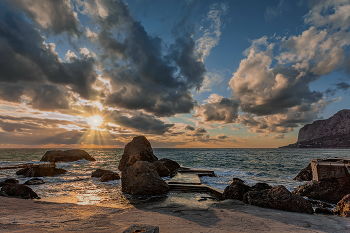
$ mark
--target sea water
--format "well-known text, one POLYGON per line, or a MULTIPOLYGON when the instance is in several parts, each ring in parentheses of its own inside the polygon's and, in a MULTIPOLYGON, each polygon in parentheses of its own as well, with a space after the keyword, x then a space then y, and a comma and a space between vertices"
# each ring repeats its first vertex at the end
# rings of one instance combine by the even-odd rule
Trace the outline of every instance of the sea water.
MULTIPOLYGON (((316 158, 323 158, 338 157, 350 159, 350 149, 159 149, 155 148, 154 153, 159 159, 164 158, 168 158, 177 161, 181 166, 214 170, 217 177, 200 177, 203 183, 222 190, 229 185, 233 177, 239 178, 245 181, 249 185, 253 185, 258 182, 265 182, 273 186, 279 185, 283 185, 291 191, 296 187, 304 183, 293 180, 299 171, 308 165, 311 159, 316 158)), ((91 173, 97 169, 106 169, 118 172, 118 165, 124 149, 84 149, 97 160, 93 162, 82 160, 74 162, 57 163, 57 167, 65 169, 69 172, 65 174, 51 177, 42 177, 46 184, 30 186, 43 200, 59 202, 67 202, 81 204, 90 204, 106 206, 117 206, 122 207, 128 204, 131 196, 125 195, 121 192, 121 184, 120 180, 105 182, 100 182, 100 178, 92 178, 91 173)), ((11 166, 24 163, 38 163, 48 149, 0 149, 0 167, 11 166)), ((9 170, 0 170, 0 179, 11 178, 16 178, 22 183, 31 178, 16 175, 16 170, 11 169, 9 170)))

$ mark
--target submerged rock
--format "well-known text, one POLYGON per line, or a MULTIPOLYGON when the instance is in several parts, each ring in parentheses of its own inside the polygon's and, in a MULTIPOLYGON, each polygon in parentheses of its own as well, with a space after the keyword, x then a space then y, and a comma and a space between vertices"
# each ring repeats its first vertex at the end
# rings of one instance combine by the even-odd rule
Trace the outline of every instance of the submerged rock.
POLYGON ((28 185, 37 185, 44 184, 45 182, 44 180, 37 178, 33 178, 28 180, 23 184, 28 185))
POLYGON ((18 184, 19 182, 19 181, 13 178, 9 178, 11 179, 2 180, 4 181, 0 182, 0 186, 3 186, 9 184, 18 184))
POLYGON ((132 141, 127 144, 124 149, 124 152, 120 161, 118 168, 119 170, 123 171, 126 167, 131 166, 138 161, 147 161, 152 163, 153 162, 157 161, 159 159, 154 155, 150 142, 143 136, 136 136, 138 137, 134 137, 132 141))
POLYGON ((150 195, 163 194, 169 192, 169 187, 166 183, 158 174, 156 170, 156 166, 150 162, 144 161, 138 161, 132 165, 125 168, 122 172, 122 191, 129 194, 138 195, 150 195))
POLYGON ((341 200, 344 196, 350 193, 350 177, 341 178, 337 179, 333 178, 331 179, 326 179, 319 181, 312 181, 302 185, 298 186, 293 192, 293 193, 310 198, 327 202, 335 204, 341 200))
POLYGON ((258 206, 262 207, 275 209, 294 212, 313 214, 312 204, 306 200, 302 197, 298 195, 294 194, 289 191, 283 186, 279 185, 270 189, 266 189, 258 191, 250 191, 245 194, 243 198, 244 203, 258 206))
POLYGON ((40 199, 40 197, 29 187, 23 184, 10 184, 3 186, 0 193, 4 196, 21 198, 28 199, 34 199, 32 198, 40 199))
POLYGON ((350 194, 348 194, 342 198, 337 204, 337 210, 340 215, 346 217, 350 217, 350 194))
POLYGON ((106 182, 112 180, 119 180, 120 178, 119 174, 115 172, 108 172, 104 173, 101 177, 101 182, 106 182))
POLYGON ((54 167, 27 167, 29 168, 24 168, 17 171, 16 174, 19 175, 23 175, 27 177, 36 177, 51 176, 63 174, 67 172, 67 170, 54 167))
POLYGON ((45 162, 70 162, 77 161, 83 159, 90 161, 96 161, 94 158, 89 155, 86 151, 78 149, 73 149, 71 150, 62 151, 60 150, 47 151, 40 161, 45 162))
POLYGON ((309 163, 309 165, 300 171, 297 175, 293 180, 306 181, 311 181, 313 177, 312 172, 311 163, 309 163))

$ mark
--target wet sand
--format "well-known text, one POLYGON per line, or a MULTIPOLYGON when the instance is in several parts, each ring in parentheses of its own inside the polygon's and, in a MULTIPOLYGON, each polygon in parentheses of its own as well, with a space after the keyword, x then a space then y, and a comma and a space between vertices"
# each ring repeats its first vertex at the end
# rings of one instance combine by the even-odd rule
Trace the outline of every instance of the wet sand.
POLYGON ((170 232, 248 232, 350 232, 350 219, 337 216, 313 215, 288 212, 262 208, 248 205, 236 200, 215 201, 210 199, 206 200, 199 200, 190 196, 177 196, 177 197, 156 202, 130 205, 123 209, 88 205, 79 205, 67 203, 56 203, 39 200, 29 200, 0 197, 0 232, 68 232, 72 231, 91 232, 122 232, 133 224, 142 224, 158 226, 161 233, 170 232))

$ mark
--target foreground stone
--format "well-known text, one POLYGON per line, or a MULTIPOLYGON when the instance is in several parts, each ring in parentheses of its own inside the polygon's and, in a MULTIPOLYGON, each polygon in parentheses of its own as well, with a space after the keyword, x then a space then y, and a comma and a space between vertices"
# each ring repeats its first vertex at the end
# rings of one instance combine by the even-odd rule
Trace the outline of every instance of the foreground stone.
POLYGON ((67 170, 54 167, 27 167, 29 168, 24 168, 17 171, 16 174, 17 175, 22 175, 28 177, 36 177, 51 176, 63 174, 67 172, 67 170))
POLYGON ((337 210, 340 215, 346 217, 350 217, 350 194, 349 194, 345 196, 337 203, 337 210))
POLYGON ((138 232, 147 233, 159 233, 159 228, 158 226, 142 225, 133 225, 131 226, 127 229, 122 233, 134 233, 138 232))
POLYGON ((297 175, 293 180, 306 181, 311 181, 313 177, 312 172, 311 163, 309 163, 309 165, 300 171, 297 175))
POLYGON ((243 200, 243 195, 249 191, 250 191, 251 187, 243 183, 245 182, 238 178, 234 178, 231 184, 225 188, 224 193, 223 192, 224 199, 230 199, 243 200))
POLYGON ((136 136, 138 137, 134 137, 132 141, 127 144, 124 149, 124 152, 120 161, 118 168, 122 172, 126 167, 131 166, 138 161, 147 161, 152 163, 153 162, 157 161, 159 159, 154 155, 150 142, 143 136, 136 136))
POLYGON ((71 162, 80 160, 84 159, 90 161, 96 161, 94 158, 89 155, 86 151, 78 149, 71 149, 73 150, 60 151, 62 150, 47 151, 40 161, 45 162, 71 162))
POLYGON ((312 181, 302 185, 298 186, 293 192, 293 193, 310 198, 327 202, 335 204, 341 200, 344 196, 350 193, 350 177, 341 178, 337 179, 333 178, 331 179, 326 179, 319 181, 312 181))
POLYGON ((138 195, 149 195, 164 194, 169 191, 169 187, 163 179, 157 173, 155 165, 146 161, 138 161, 131 166, 126 167, 122 172, 122 191, 129 194, 138 195))
POLYGON ((45 182, 44 180, 37 178, 33 178, 29 180, 28 180, 23 184, 28 185, 37 185, 44 184, 45 182))
POLYGON ((3 186, 0 193, 3 196, 14 197, 19 198, 30 199, 37 198, 35 199, 40 199, 40 197, 29 187, 23 184, 9 184, 4 186, 3 186))
POLYGON ((258 191, 250 191, 245 194, 243 198, 244 203, 261 207, 281 210, 295 212, 313 214, 312 204, 306 200, 302 197, 298 195, 294 194, 288 191, 284 186, 280 185, 271 189, 267 189, 258 191))

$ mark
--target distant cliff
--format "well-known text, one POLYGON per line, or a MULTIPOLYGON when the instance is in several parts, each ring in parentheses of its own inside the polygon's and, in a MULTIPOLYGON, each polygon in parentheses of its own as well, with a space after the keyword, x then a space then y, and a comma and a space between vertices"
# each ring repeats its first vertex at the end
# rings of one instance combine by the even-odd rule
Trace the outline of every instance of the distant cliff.
POLYGON ((295 144, 291 144, 282 148, 350 148, 350 110, 345 109, 338 112, 334 115, 328 119, 322 120, 318 120, 312 123, 306 125, 299 130, 298 140, 295 144))

